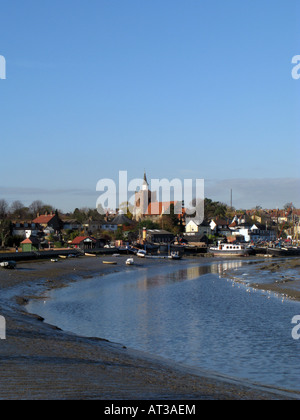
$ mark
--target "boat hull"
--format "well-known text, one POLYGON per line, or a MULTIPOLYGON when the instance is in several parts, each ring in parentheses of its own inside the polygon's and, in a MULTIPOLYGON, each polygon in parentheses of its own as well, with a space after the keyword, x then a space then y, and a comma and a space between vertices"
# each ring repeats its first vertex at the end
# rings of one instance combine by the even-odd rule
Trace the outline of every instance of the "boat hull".
POLYGON ((229 256, 227 257, 234 256, 247 256, 251 254, 246 250, 220 250, 210 249, 210 253, 211 253, 215 256, 225 256, 223 257, 229 256))
POLYGON ((139 253, 138 251, 136 255, 141 258, 145 258, 146 257, 146 253, 144 252, 139 251, 139 253))
POLYGON ((16 262, 14 261, 6 261, 8 262, 4 262, 0 263, 0 266, 5 269, 15 269, 16 265, 16 262))
POLYGON ((300 249, 292 248, 286 248, 288 249, 280 248, 269 248, 266 250, 266 254, 276 256, 281 256, 279 257, 285 256, 289 257, 296 256, 300 256, 300 249))

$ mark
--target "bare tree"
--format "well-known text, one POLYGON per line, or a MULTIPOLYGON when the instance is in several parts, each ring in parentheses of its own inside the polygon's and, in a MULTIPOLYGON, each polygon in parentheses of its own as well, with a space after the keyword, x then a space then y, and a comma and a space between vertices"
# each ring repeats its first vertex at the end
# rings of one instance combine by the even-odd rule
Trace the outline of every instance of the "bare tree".
POLYGON ((29 207, 30 212, 31 212, 34 217, 38 214, 36 213, 41 213, 45 205, 41 200, 34 200, 29 207))
POLYGON ((3 219, 1 220, 0 221, 0 240, 1 248, 4 248, 7 238, 10 236, 11 232, 11 224, 9 220, 7 219, 3 219))
POLYGON ((0 219, 4 219, 6 218, 8 214, 8 208, 9 210, 8 202, 7 204, 6 200, 2 199, 0 201, 0 219))
POLYGON ((295 207, 293 203, 291 202, 287 203, 284 205, 284 210, 286 210, 286 211, 295 209, 295 207))
POLYGON ((24 217, 25 213, 26 213, 26 209, 21 201, 17 200, 13 202, 10 207, 10 211, 11 215, 16 216, 14 217, 20 218, 24 217))

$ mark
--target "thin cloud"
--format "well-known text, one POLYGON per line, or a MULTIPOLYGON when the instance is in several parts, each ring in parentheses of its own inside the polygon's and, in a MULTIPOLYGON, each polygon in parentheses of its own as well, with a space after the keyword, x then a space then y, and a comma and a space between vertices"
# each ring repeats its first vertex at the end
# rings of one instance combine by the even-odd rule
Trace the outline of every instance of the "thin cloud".
POLYGON ((205 185, 205 196, 210 198, 230 204, 231 190, 233 194, 233 206, 236 208, 252 208, 258 205, 264 208, 281 208, 288 202, 293 202, 296 207, 300 207, 300 178, 263 178, 261 179, 237 179, 215 180, 206 180, 205 185))
POLYGON ((59 189, 45 189, 41 188, 23 187, 6 187, 0 186, 0 196, 9 196, 14 195, 14 196, 18 195, 23 196, 33 196, 46 195, 53 196, 66 195, 94 196, 96 195, 95 190, 83 189, 73 189, 69 188, 59 189))
MULTIPOLYGON (((282 208, 286 203, 291 202, 298 208, 300 208, 300 178, 283 178, 241 179, 236 178, 223 180, 209 179, 205 179, 205 197, 218 201, 223 202, 229 205, 231 197, 231 189, 233 194, 233 206, 238 209, 248 209, 253 208, 259 205, 265 208, 282 208)), ((16 187, 8 187, 0 186, 0 197, 10 202, 18 200, 28 204, 37 199, 55 204, 59 207, 70 210, 79 207, 92 207, 96 206, 96 200, 99 194, 97 191, 91 189, 77 188, 56 188, 16 187)))

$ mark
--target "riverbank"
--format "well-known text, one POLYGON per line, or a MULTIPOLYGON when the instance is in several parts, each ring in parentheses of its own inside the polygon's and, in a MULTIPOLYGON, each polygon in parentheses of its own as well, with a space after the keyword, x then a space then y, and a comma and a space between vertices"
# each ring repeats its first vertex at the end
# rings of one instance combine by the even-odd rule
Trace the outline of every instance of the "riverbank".
MULTIPOLYGON (((243 283, 246 281, 250 287, 264 291, 271 292, 283 297, 297 301, 300 301, 300 257, 292 257, 290 258, 278 258, 255 260, 255 271, 252 275, 252 282, 247 278, 239 281, 243 283), (256 281, 260 278, 260 282, 256 281)), ((239 282, 235 277, 235 272, 228 272, 225 274, 232 277, 235 281, 239 282)))
MULTIPOLYGON (((0 271, 0 312, 7 320, 6 340, 0 340, 1 373, 0 386, 0 399, 128 399, 132 400, 149 399, 163 400, 240 399, 283 399, 292 398, 290 394, 267 388, 260 388, 207 375, 203 371, 203 376, 193 375, 192 370, 159 358, 143 353, 124 348, 121 344, 114 344, 101 339, 79 337, 59 330, 54 326, 47 325, 38 316, 27 314, 24 305, 33 298, 43 299, 43 293, 54 288, 67 286, 71 282, 97 275, 102 275, 126 269, 124 256, 116 258, 118 265, 104 265, 101 258, 84 257, 76 259, 68 259, 57 263, 45 262, 20 263, 15 271, 0 271)), ((171 262, 164 260, 138 259, 138 265, 129 269, 164 265, 171 262)), ((190 262, 204 263, 207 259, 199 258, 190 262)))
POLYGON ((275 283, 269 284, 255 285, 258 289, 262 289, 267 290, 284 295, 289 298, 300 301, 300 258, 293 258, 285 260, 277 260, 264 264, 258 269, 262 272, 266 272, 275 273, 279 271, 282 273, 281 279, 274 282, 275 283))

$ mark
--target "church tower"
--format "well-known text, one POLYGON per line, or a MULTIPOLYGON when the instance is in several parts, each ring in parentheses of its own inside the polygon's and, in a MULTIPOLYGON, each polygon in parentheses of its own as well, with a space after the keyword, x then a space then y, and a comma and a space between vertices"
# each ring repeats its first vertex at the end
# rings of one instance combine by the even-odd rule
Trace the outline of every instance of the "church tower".
POLYGON ((148 211, 149 204, 151 203, 151 192, 149 189, 149 185, 147 179, 146 172, 144 172, 144 175, 142 187, 139 191, 136 191, 135 196, 134 220, 140 220, 145 216, 143 215, 147 215, 148 211))

